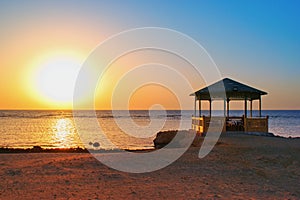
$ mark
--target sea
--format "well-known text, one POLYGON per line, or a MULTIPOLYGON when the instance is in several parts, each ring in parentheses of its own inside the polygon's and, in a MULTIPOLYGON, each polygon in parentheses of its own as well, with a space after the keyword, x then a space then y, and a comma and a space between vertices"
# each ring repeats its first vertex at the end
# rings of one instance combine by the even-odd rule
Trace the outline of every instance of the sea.
MULTIPOLYGON (((97 148, 104 149, 113 149, 117 148, 124 149, 149 149, 153 148, 153 140, 159 131, 185 129, 190 129, 191 125, 191 117, 195 112, 191 110, 153 110, 149 111, 143 110, 119 111, 102 110, 95 111, 95 115, 88 116, 85 114, 76 118, 85 122, 78 124, 78 120, 74 120, 72 110, 2 110, 0 113, 0 147, 9 148, 31 148, 34 146, 40 146, 44 148, 84 148, 93 149, 97 148), (100 129, 94 128, 99 126, 100 129)), ((262 116, 269 115, 269 132, 282 137, 300 137, 300 110, 262 110, 262 116)), ((230 116, 242 116, 244 111, 234 110, 230 112, 230 116)), ((259 114, 254 111, 254 116, 259 114)), ((204 111, 204 115, 209 114, 204 111)))

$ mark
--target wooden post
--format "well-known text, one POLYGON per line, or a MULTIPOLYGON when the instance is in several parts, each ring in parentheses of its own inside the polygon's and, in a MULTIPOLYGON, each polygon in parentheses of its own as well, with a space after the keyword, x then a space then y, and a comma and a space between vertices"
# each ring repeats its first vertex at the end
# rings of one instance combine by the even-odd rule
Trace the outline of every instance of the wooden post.
POLYGON ((246 119, 247 117, 247 99, 245 99, 244 104, 244 115, 246 119))
POLYGON ((248 123, 247 125, 248 121, 247 123, 247 117, 244 116, 243 120, 244 132, 247 132, 248 130, 248 125, 247 127, 248 123))
POLYGON ((227 102, 227 117, 229 117, 230 109, 230 104, 229 103, 230 101, 228 97, 227 102))
POLYGON ((211 118, 212 112, 212 100, 210 98, 209 103, 209 115, 211 118))
POLYGON ((253 114, 252 109, 252 98, 250 101, 250 116, 252 119, 253 114))
POLYGON ((269 124, 268 125, 269 117, 267 114, 266 119, 266 132, 268 132, 269 124))
POLYGON ((194 117, 196 117, 196 100, 197 98, 195 93, 194 106, 194 117))
POLYGON ((226 117, 226 99, 224 99, 224 117, 226 117))
POLYGON ((260 95, 259 102, 259 117, 261 117, 262 116, 261 111, 262 105, 261 101, 261 97, 260 95))
POLYGON ((197 100, 199 101, 199 117, 201 117, 201 99, 197 100))

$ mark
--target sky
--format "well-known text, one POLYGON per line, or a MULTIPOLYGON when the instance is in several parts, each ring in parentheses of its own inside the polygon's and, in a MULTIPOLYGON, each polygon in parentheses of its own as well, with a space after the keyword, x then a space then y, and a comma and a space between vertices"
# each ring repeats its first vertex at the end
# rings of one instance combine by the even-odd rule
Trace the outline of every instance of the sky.
MULTIPOLYGON (((300 80, 300 26, 299 1, 264 0, 226 1, 213 0, 209 1, 161 1, 157 0, 145 1, 132 0, 120 1, 65 1, 27 1, 1 0, 0 8, 0 109, 72 109, 72 85, 83 62, 97 45, 114 34, 130 29, 144 27, 159 27, 171 29, 181 32, 191 37, 204 47, 216 64, 222 77, 228 77, 265 91, 269 94, 263 97, 263 109, 300 109, 300 96, 299 92, 300 80)), ((130 109, 144 109, 156 103, 162 103, 168 109, 178 109, 178 102, 175 95, 166 88, 156 85, 148 86, 138 89, 129 100, 130 109)), ((96 103, 98 109, 110 109, 111 92, 101 92, 96 97, 100 101, 96 103)), ((190 91, 188 91, 182 109, 193 109, 193 99, 189 97, 190 91)), ((120 79, 121 74, 111 79, 107 78, 105 86, 120 79)), ((127 69, 124 62, 115 67, 123 70, 127 69)), ((199 86, 193 86, 199 89, 205 86, 199 79, 199 86)), ((233 108, 239 109, 240 104, 235 104, 233 108)), ((104 90, 112 90, 108 86, 104 90)))

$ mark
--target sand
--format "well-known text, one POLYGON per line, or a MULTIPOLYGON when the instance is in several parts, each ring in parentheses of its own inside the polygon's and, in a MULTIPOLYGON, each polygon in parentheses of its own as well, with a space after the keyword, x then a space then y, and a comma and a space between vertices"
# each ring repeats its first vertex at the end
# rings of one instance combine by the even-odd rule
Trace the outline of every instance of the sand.
POLYGON ((88 153, 32 153, 0 154, 0 199, 300 199, 300 139, 288 139, 273 137, 252 136, 244 135, 226 135, 221 138, 218 144, 208 156, 202 159, 198 158, 199 147, 191 147, 181 158, 166 168, 154 172, 141 174, 133 174, 121 172, 111 169, 101 163, 88 153))

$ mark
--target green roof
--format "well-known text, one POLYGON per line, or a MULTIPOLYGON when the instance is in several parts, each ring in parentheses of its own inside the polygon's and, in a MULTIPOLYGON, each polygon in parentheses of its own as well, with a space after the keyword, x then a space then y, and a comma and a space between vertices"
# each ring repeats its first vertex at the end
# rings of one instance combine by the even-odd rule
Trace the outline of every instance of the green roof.
POLYGON ((197 100, 209 100, 220 99, 239 100, 254 100, 258 99, 262 96, 260 95, 265 95, 268 93, 238 82, 228 78, 224 78, 224 79, 217 82, 211 85, 201 89, 191 94, 191 96, 195 96, 196 95, 197 100), (226 97, 225 95, 226 92, 226 97))

